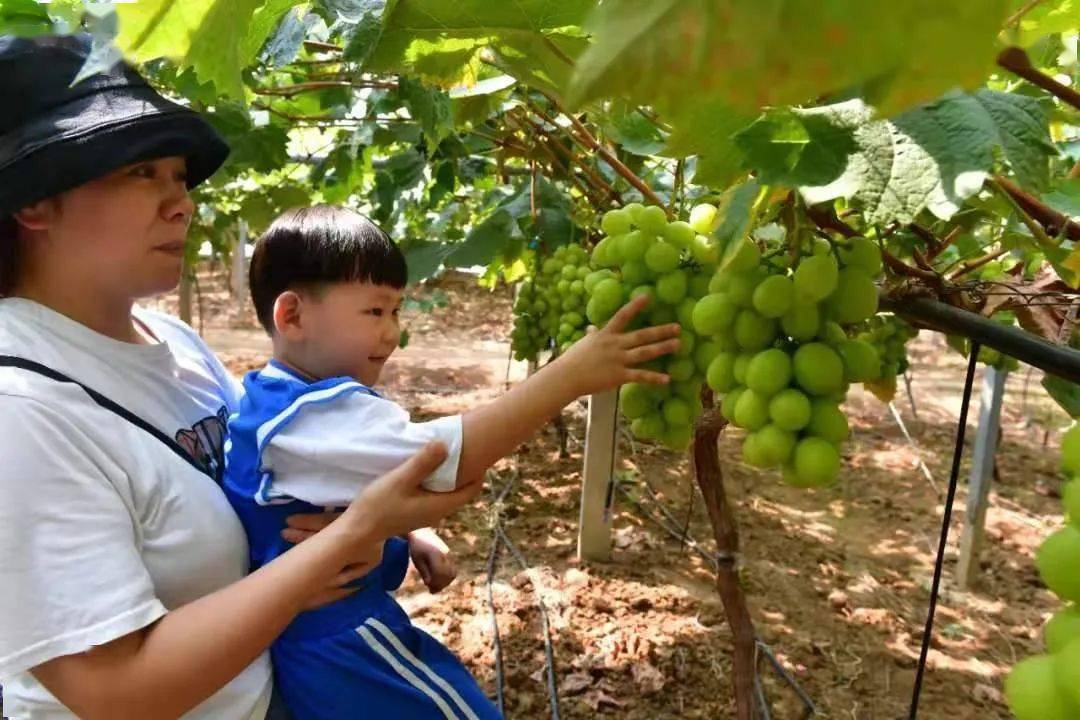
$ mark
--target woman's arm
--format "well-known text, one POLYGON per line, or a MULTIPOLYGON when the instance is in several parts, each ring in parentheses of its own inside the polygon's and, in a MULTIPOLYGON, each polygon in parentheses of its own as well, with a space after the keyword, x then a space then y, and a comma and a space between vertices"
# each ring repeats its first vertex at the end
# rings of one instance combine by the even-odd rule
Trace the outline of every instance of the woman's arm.
POLYGON ((463 439, 457 478, 457 488, 479 482, 487 468, 529 438, 564 407, 578 397, 616 387, 626 382, 665 383, 668 376, 634 367, 645 362, 677 350, 679 326, 674 324, 647 328, 632 332, 622 332, 633 318, 648 302, 648 297, 640 297, 622 307, 603 329, 589 334, 552 363, 493 402, 463 415, 463 439))
POLYGON ((81 654, 60 657, 37 666, 31 672, 55 696, 81 718, 88 720, 151 720, 178 717, 211 696, 257 658, 316 595, 315 589, 329 586, 347 566, 378 553, 384 538, 437 522, 472 498, 480 486, 451 493, 429 493, 419 488, 423 480, 445 459, 446 449, 433 443, 364 490, 343 514, 326 529, 239 582, 168 613, 153 625, 81 654))

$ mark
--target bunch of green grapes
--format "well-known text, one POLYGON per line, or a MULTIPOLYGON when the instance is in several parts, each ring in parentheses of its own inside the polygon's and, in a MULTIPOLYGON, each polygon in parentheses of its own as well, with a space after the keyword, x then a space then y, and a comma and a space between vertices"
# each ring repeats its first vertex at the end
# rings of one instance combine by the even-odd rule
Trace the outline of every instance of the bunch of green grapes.
POLYGON ((871 318, 853 330, 853 336, 874 346, 878 352, 881 361, 880 378, 888 378, 903 374, 909 366, 906 349, 907 343, 918 334, 918 330, 896 315, 888 314, 880 314, 871 318))
POLYGON ((878 294, 874 280, 881 272, 881 254, 876 244, 860 237, 835 250, 825 240, 816 243, 811 254, 801 257, 793 271, 784 265, 786 257, 764 262, 757 244, 743 237, 729 247, 722 267, 711 280, 708 295, 699 300, 692 313, 696 332, 718 349, 707 365, 706 380, 712 389, 722 395, 721 412, 731 423, 747 431, 742 447, 744 460, 759 468, 782 467, 785 481, 800 487, 824 486, 836 480, 840 467, 840 446, 850 433, 847 418, 840 408, 850 383, 871 381, 879 376, 882 362, 873 344, 848 336, 843 327, 863 322, 877 312, 878 294))
POLYGON ((877 350, 880 361, 880 370, 876 379, 864 381, 864 387, 884 402, 891 402, 895 396, 897 388, 897 376, 903 374, 909 366, 906 349, 907 343, 917 335, 918 331, 896 315, 883 314, 877 315, 849 330, 855 338, 867 342, 877 350))
POLYGON ((590 273, 588 251, 580 245, 572 244, 558 247, 550 257, 545 259, 534 277, 522 283, 514 308, 515 320, 511 336, 511 346, 515 359, 536 361, 539 351, 554 347, 561 351, 577 340, 584 336, 586 323, 583 311, 586 297, 584 280, 590 273))
POLYGON ((711 235, 718 211, 709 204, 696 205, 687 221, 669 221, 663 208, 632 203, 604 214, 601 226, 605 235, 592 252, 592 263, 597 269, 584 279, 589 299, 585 310, 589 322, 601 327, 624 303, 644 293, 653 300, 636 323, 654 325, 678 322, 682 326, 679 351, 670 357, 651 362, 647 367, 668 373, 672 382, 664 387, 630 383, 620 388, 620 407, 637 438, 658 441, 675 450, 686 449, 692 437, 694 421, 702 414, 701 394, 707 362, 714 350, 710 343, 700 343, 693 327, 693 313, 700 299, 708 293, 708 285, 719 258, 719 247, 711 235))
POLYGON ((1015 665, 1005 680, 1005 694, 1010 708, 1018 720, 1069 720, 1080 717, 1080 425, 1075 425, 1063 436, 1061 468, 1070 479, 1065 485, 1062 498, 1068 524, 1046 539, 1036 554, 1036 565, 1046 586, 1067 604, 1050 619, 1044 629, 1046 653, 1028 658, 1015 665))

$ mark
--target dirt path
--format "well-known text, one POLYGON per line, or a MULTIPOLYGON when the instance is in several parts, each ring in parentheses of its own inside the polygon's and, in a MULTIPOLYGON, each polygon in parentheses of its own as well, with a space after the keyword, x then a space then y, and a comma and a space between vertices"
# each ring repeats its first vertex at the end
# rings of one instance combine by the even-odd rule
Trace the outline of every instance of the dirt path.
MULTIPOLYGON (((853 392, 848 405, 853 436, 846 449, 841 483, 827 490, 805 491, 783 486, 776 474, 757 472, 738 461, 738 434, 726 432, 720 441, 729 495, 736 504, 743 545, 743 579, 758 630, 817 703, 825 718, 890 719, 906 716, 942 508, 941 497, 915 467, 915 455, 884 405, 864 392, 853 392)), ((519 476, 505 510, 505 527, 535 570, 530 577, 504 559, 492 585, 507 667, 507 715, 512 718, 549 718, 542 671, 544 654, 533 593, 535 580, 551 614, 563 719, 612 715, 627 720, 730 717, 729 636, 707 566, 620 497, 615 516, 615 553, 612 563, 581 565, 575 559, 584 410, 576 404, 567 413, 571 431, 570 458, 560 459, 551 427, 497 468, 502 479, 519 476)), ((1033 551, 1061 520, 1056 471, 1057 432, 1046 434, 1031 418, 1064 421, 1045 401, 1034 377, 1025 406, 1022 373, 1010 379, 1003 417, 1003 437, 979 583, 972 592, 959 592, 951 579, 965 495, 961 492, 920 717, 939 720, 1009 718, 1000 696, 1001 675, 1016 659, 1039 650, 1042 623, 1057 605, 1034 572, 1033 551)), ((390 362, 385 389, 419 417, 458 412, 500 393, 506 379, 509 300, 454 280, 443 286, 451 305, 411 319, 411 344, 390 362)), ((485 498, 446 523, 442 531, 459 558, 460 579, 440 596, 432 597, 412 574, 401 594, 417 623, 447 643, 494 692, 492 632, 485 567, 491 544, 491 503, 485 498)), ((913 352, 918 421, 904 397, 896 400, 940 489, 947 480, 963 375, 963 360, 932 338, 920 338, 913 352)), ((628 490, 648 507, 647 482, 677 518, 689 518, 690 534, 702 540, 711 536, 700 500, 694 496, 686 457, 623 440, 618 471, 628 490)), ((260 363, 266 340, 258 333, 210 326, 206 336, 237 372, 260 363)), ((770 677, 766 682, 777 719, 801 717, 795 698, 770 677)), ((523 377, 523 366, 512 363, 511 380, 523 377)), ((969 436, 973 443, 976 397, 969 436)))

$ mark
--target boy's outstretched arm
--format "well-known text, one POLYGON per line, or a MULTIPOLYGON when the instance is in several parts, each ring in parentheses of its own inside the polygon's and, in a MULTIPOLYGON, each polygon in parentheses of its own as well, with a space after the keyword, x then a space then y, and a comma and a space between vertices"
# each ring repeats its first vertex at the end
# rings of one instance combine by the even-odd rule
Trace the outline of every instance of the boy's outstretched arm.
POLYGON ((611 389, 628 382, 663 384, 669 380, 664 374, 638 368, 642 363, 678 350, 679 324, 670 324, 627 332, 626 328, 634 317, 648 304, 648 296, 635 299, 619 310, 602 330, 594 330, 550 364, 494 401, 466 413, 462 420, 463 439, 457 477, 457 487, 481 481, 485 471, 498 460, 512 452, 568 404, 578 397, 611 389))

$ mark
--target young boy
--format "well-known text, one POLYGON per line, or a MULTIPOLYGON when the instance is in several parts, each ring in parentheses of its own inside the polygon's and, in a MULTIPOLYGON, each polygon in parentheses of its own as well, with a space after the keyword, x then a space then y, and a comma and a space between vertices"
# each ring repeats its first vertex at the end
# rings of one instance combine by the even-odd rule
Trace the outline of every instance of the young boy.
MULTIPOLYGON (((551 364, 492 403, 460 415, 413 424, 406 411, 371 389, 399 341, 399 310, 407 277, 405 258, 387 235, 363 216, 342 207, 319 206, 285 212, 258 241, 251 263, 250 287, 259 320, 273 340, 273 357, 265 367, 244 377, 246 396, 229 422, 225 488, 248 533, 253 567, 268 563, 290 547, 281 537, 287 515, 348 504, 360 489, 433 440, 446 444, 448 458, 424 484, 428 490, 447 491, 481 481, 487 467, 511 452, 574 398, 634 381, 664 383, 667 376, 634 367, 678 348, 677 325, 622 332, 646 301, 638 300, 619 311, 604 330, 593 332, 551 364)), ((296 720, 346 720, 360 717, 465 720, 499 718, 498 712, 457 658, 433 638, 414 627, 391 595, 407 572, 409 547, 401 540, 388 542, 380 565, 359 581, 358 589, 346 598, 298 616, 271 648, 277 685, 296 720)), ((455 575, 445 547, 430 530, 410 534, 411 553, 430 591, 437 592, 455 575)))

